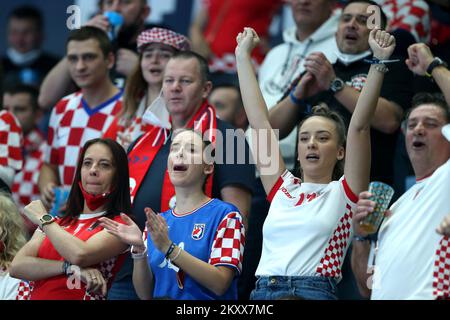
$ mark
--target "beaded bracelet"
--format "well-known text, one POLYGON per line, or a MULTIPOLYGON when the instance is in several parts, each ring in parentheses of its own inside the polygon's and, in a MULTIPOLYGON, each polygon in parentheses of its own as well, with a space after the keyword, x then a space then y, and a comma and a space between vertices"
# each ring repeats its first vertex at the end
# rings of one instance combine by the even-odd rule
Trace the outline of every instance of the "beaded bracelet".
POLYGON ((373 57, 372 59, 364 59, 364 62, 371 64, 380 64, 393 63, 398 62, 401 60, 399 59, 394 59, 390 60, 386 59, 387 60, 381 60, 377 58, 373 57))
POLYGON ((170 259, 171 262, 173 262, 180 256, 182 249, 180 246, 178 252, 176 255, 173 259, 170 259))
POLYGON ((131 249, 131 253, 132 259, 137 260, 147 258, 147 247, 145 247, 145 250, 143 252, 139 253, 135 253, 133 252, 134 246, 132 246, 131 249))

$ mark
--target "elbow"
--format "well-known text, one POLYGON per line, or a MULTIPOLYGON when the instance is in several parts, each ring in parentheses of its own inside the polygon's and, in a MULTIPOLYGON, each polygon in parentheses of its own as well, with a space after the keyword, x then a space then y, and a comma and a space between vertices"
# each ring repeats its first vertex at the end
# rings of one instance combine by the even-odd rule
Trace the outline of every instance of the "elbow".
POLYGON ((357 284, 358 290, 362 298, 369 299, 371 295, 371 290, 367 288, 367 286, 362 285, 358 282, 357 284))
POLYGON ((219 296, 219 297, 224 295, 228 290, 231 284, 232 280, 233 279, 219 279, 219 277, 209 289, 216 295, 219 296))
POLYGON ((223 285, 215 285, 213 289, 212 287, 211 290, 216 296, 223 296, 227 291, 229 287, 227 284, 227 286, 223 285))
POLYGON ((46 110, 50 110, 52 104, 50 100, 48 99, 46 95, 41 92, 38 97, 38 104, 41 109, 46 110))
POLYGON ((381 122, 377 129, 383 133, 388 134, 392 134, 396 132, 399 128, 400 126, 400 122, 396 119, 393 119, 389 120, 381 122))
POLYGON ((83 268, 91 266, 93 264, 91 260, 90 258, 89 260, 89 255, 87 255, 85 251, 80 250, 77 252, 75 252, 66 257, 65 257, 68 262, 73 265, 83 268))
POLYGON ((19 262, 15 259, 14 259, 8 269, 9 275, 13 278, 21 278, 21 276, 19 272, 19 262))
POLYGON ((17 258, 14 258, 9 267, 8 270, 9 275, 13 278, 20 279, 28 280, 27 276, 28 275, 24 274, 22 266, 23 262, 21 259, 16 257, 17 258))

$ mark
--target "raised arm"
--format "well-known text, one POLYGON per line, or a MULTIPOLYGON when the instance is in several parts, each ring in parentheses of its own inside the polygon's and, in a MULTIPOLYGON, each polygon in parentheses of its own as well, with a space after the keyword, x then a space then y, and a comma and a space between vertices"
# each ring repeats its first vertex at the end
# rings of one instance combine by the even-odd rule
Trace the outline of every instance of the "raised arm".
POLYGON ((211 54, 211 50, 209 45, 206 40, 203 33, 205 27, 208 21, 208 14, 206 8, 201 8, 198 13, 191 25, 189 35, 192 41, 192 49, 204 57, 208 59, 211 54))
MULTIPOLYGON (((412 44, 408 49, 408 54, 409 58, 405 61, 409 69, 416 74, 421 75, 427 75, 427 70, 430 65, 433 61, 434 57, 430 50, 428 46, 422 43, 412 44)), ((434 68, 430 76, 434 79, 445 96, 446 101, 450 106, 450 72, 445 66, 441 65, 434 68)))
MULTIPOLYGON (((349 125, 347 143, 344 173, 348 183, 353 192, 357 194, 366 189, 369 181, 371 155, 370 140, 370 124, 376 108, 384 76, 383 65, 371 65, 366 83, 359 97, 349 125)), ((386 32, 381 30, 372 30, 369 36, 369 44, 374 54, 374 57, 380 60, 388 59, 392 53, 395 47, 395 38, 386 32)))
POLYGON ((257 45, 259 41, 258 36, 254 30, 250 28, 245 28, 237 37, 236 57, 237 67, 241 93, 244 106, 250 125, 258 135, 258 140, 253 136, 252 143, 252 152, 258 168, 264 188, 267 194, 269 193, 281 175, 285 170, 285 165, 280 152, 277 139, 269 122, 268 110, 259 87, 251 60, 251 52, 257 45), (266 152, 270 159, 270 167, 269 169, 262 163, 258 153, 266 152), (260 141, 265 139, 266 143, 262 146, 260 141))
POLYGON ((67 58, 63 58, 57 65, 53 67, 51 71, 46 76, 41 86, 38 101, 40 107, 45 110, 50 110, 61 98, 70 93, 75 91, 76 87, 70 75, 67 60, 67 58))

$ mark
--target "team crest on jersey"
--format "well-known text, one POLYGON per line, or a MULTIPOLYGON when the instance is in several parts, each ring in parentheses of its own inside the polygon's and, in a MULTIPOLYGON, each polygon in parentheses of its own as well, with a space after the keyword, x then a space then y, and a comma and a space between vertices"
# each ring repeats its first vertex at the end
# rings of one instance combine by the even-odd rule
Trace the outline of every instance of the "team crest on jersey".
POLYGON ((351 78, 351 87, 352 87, 358 91, 361 92, 367 80, 367 74, 357 74, 351 78))
POLYGON ((192 233, 192 239, 197 240, 198 240, 202 239, 205 232, 205 224, 195 224, 192 233))

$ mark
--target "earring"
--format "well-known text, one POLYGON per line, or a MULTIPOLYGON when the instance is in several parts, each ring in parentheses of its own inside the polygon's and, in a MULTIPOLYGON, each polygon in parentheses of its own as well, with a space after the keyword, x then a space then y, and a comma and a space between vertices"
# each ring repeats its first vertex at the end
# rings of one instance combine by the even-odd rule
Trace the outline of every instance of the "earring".
POLYGON ((0 240, 0 253, 2 253, 4 251, 5 247, 5 242, 4 244, 3 240, 0 240))

